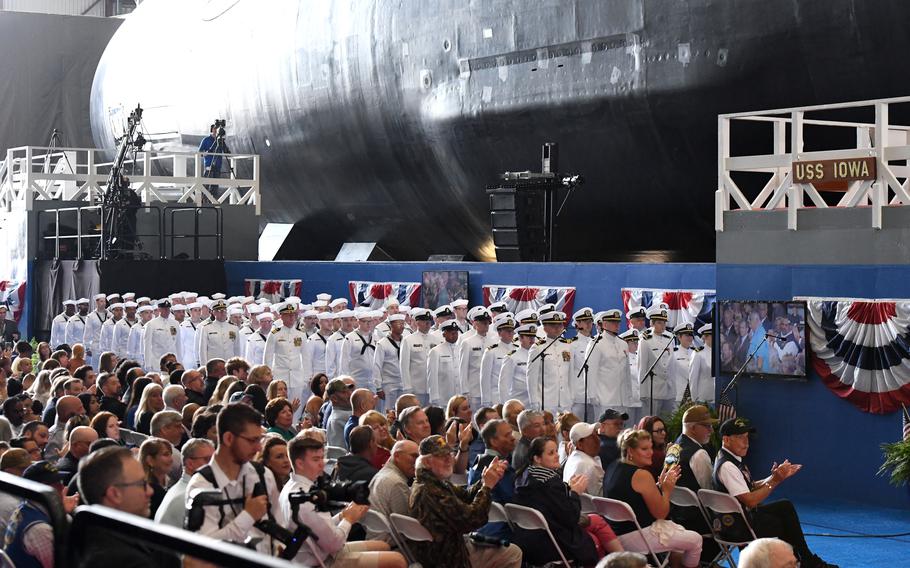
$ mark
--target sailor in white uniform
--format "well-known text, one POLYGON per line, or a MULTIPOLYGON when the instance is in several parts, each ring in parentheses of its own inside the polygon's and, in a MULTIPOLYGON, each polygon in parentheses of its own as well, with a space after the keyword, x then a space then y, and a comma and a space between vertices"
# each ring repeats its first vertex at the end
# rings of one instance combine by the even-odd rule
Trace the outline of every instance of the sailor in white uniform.
POLYGON ((380 386, 373 375, 373 362, 376 346, 373 340, 373 331, 374 321, 380 314, 372 310, 363 310, 357 314, 358 327, 346 335, 341 347, 339 358, 339 374, 352 376, 359 387, 369 389, 376 393, 380 386))
POLYGON ((124 310, 123 302, 115 302, 109 306, 111 314, 106 320, 102 326, 101 333, 97 349, 99 361, 102 353, 112 351, 114 329, 117 323, 123 318, 124 310))
POLYGON ((198 327, 197 331, 196 344, 200 365, 204 365, 211 359, 221 359, 225 361, 237 355, 241 350, 239 329, 227 320, 227 303, 222 299, 214 301, 210 307, 216 319, 198 327))
POLYGON ((77 343, 83 343, 86 320, 88 316, 89 300, 86 298, 80 298, 76 303, 78 312, 69 318, 66 326, 65 337, 65 342, 71 347, 77 343))
POLYGON ((571 348, 571 341, 564 337, 566 314, 560 311, 551 311, 539 317, 546 336, 531 347, 528 366, 528 381, 530 408, 541 410, 548 409, 563 411, 570 411, 574 400, 574 396, 569 378, 572 365, 571 348))
POLYGON ((576 416, 584 421, 584 411, 587 394, 591 393, 590 378, 582 371, 588 347, 593 341, 592 332, 594 325, 594 313, 592 308, 584 307, 573 313, 572 320, 577 332, 576 336, 571 344, 571 354, 572 362, 569 376, 569 380, 573 387, 574 398, 573 405, 573 412, 576 416), (590 388, 585 389, 586 379, 590 388))
POLYGON ((712 324, 708 323, 700 327, 698 331, 704 344, 702 348, 696 350, 692 357, 689 372, 689 382, 692 397, 695 401, 709 403, 712 407, 715 400, 715 380, 712 370, 712 349, 713 329, 712 324))
POLYGON ((329 337, 326 345, 325 356, 326 374, 330 380, 340 375, 339 368, 341 348, 346 335, 354 330, 356 319, 354 312, 352 310, 344 309, 336 312, 336 321, 340 322, 340 327, 329 337))
POLYGON ((145 369, 148 371, 156 370, 158 362, 145 362, 142 346, 144 331, 144 327, 153 317, 154 308, 150 305, 146 304, 141 306, 137 309, 138 321, 131 326, 128 342, 127 354, 128 358, 136 360, 143 368, 148 364, 151 368, 145 369))
MULTIPOLYGON (((672 349, 668 371, 669 382, 674 386, 675 396, 675 408, 681 403, 689 386, 689 369, 692 358, 695 352, 693 344, 694 340, 694 326, 690 323, 680 323, 673 329, 679 344, 672 349)), ((689 396, 691 397, 691 388, 689 396)))
POLYGON ((177 356, 179 361, 178 347, 179 339, 179 325, 170 315, 171 302, 167 299, 162 299, 157 303, 158 315, 148 322, 145 326, 142 343, 143 357, 148 367, 158 370, 161 357, 169 353, 177 356))
POLYGON ((537 327, 533 324, 525 324, 515 328, 519 338, 519 346, 512 350, 502 363, 498 384, 499 396, 502 402, 515 398, 528 408, 530 404, 528 388, 528 364, 530 349, 537 341, 537 327))
POLYGON ((451 302, 450 304, 455 315, 455 320, 459 328, 459 332, 462 334, 466 333, 472 329, 472 323, 468 315, 468 300, 464 299, 458 299, 451 302))
POLYGON ((273 315, 269 312, 263 312, 256 315, 257 329, 252 333, 247 336, 244 358, 252 365, 263 365, 265 344, 272 329, 273 321, 273 315))
POLYGON ((107 300, 105 294, 97 294, 93 297, 96 309, 85 318, 85 326, 82 342, 86 350, 86 357, 87 363, 97 369, 97 364, 100 353, 98 346, 100 339, 102 326, 109 316, 107 309, 107 300))
POLYGON ((137 312, 138 304, 133 301, 126 301, 124 304, 124 317, 115 324, 113 331, 111 347, 111 351, 115 353, 120 360, 129 358, 129 339, 132 327, 137 323, 137 312))
POLYGON ((659 306, 654 306, 648 310, 647 314, 652 326, 640 334, 639 351, 639 379, 642 404, 642 412, 652 415, 669 415, 674 411, 675 386, 668 378, 668 370, 673 350, 674 335, 666 330, 668 312, 666 308, 659 306), (653 370, 653 409, 652 411, 651 386, 652 377, 645 376, 656 360, 653 370))
POLYGON ((481 361, 480 381, 481 405, 491 407, 508 399, 500 394, 499 389, 500 370, 504 361, 515 349, 513 343, 514 337, 515 321, 510 312, 498 314, 493 320, 491 325, 496 329, 497 344, 486 349, 483 354, 481 361))
POLYGON ((640 386, 638 378, 638 361, 639 333, 637 329, 631 328, 619 335, 618 337, 626 342, 628 362, 630 371, 631 383, 628 392, 624 391, 623 398, 623 406, 630 417, 630 424, 637 424, 639 420, 645 416, 642 407, 640 386))
POLYGON ((64 311, 53 318, 51 327, 50 344, 51 349, 55 350, 57 346, 66 343, 66 329, 68 321, 76 312, 76 300, 68 299, 63 301, 64 311))
POLYGON ((333 323, 337 315, 329 311, 318 312, 317 320, 318 326, 317 330, 309 336, 304 347, 304 354, 305 376, 312 378, 317 373, 327 373, 326 366, 326 347, 330 336, 334 333, 333 328, 333 323))
POLYGON ((444 323, 439 330, 443 337, 443 343, 435 346, 428 352, 427 375, 427 384, 430 404, 443 408, 447 408, 449 399, 456 394, 463 394, 463 389, 458 376, 458 353, 456 349, 456 343, 460 334, 460 329, 456 320, 452 319, 444 323))
POLYGON ((468 397, 472 409, 479 409, 481 401, 481 388, 480 383, 482 358, 486 350, 490 345, 490 339, 494 338, 498 341, 498 337, 488 332, 492 319, 489 313, 485 308, 478 306, 469 311, 472 328, 469 332, 462 335, 458 345, 458 375, 463 394, 468 397))
POLYGON ((272 330, 266 341, 263 354, 263 363, 271 368, 274 379, 284 380, 288 386, 290 400, 296 399, 307 400, 304 391, 308 386, 308 377, 304 377, 304 353, 303 346, 306 339, 305 334, 296 328, 297 313, 296 304, 286 302, 277 307, 282 325, 272 330))
POLYGON ((180 342, 181 362, 187 370, 199 367, 198 354, 196 348, 196 332, 198 328, 202 323, 202 305, 198 301, 187 303, 186 307, 189 313, 180 326, 180 342))
POLYGON ((405 321, 405 315, 398 313, 389 314, 387 321, 390 330, 382 339, 377 342, 373 363, 373 375, 380 385, 379 398, 377 409, 382 412, 387 408, 393 408, 399 396, 404 392, 402 387, 400 353, 405 321))
POLYGON ((421 407, 429 404, 428 386, 426 381, 427 377, 427 360, 429 351, 438 344, 436 337, 429 332, 432 321, 432 316, 429 310, 422 308, 413 308, 412 312, 417 328, 415 332, 402 339, 400 354, 400 362, 403 391, 415 394, 420 402, 421 407))

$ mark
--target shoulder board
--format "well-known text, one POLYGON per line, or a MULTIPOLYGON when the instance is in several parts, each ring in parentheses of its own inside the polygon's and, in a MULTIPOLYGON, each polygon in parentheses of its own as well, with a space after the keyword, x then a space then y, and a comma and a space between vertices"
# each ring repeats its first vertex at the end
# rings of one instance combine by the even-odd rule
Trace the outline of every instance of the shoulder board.
POLYGON ((652 335, 650 330, 646 330, 642 332, 641 331, 640 338, 643 339, 649 339, 653 336, 652 335))
POLYGON ((673 350, 675 352, 680 350, 680 348, 678 347, 674 347, 673 350))
POLYGON ((536 345, 541 345, 547 343, 547 340, 543 339, 539 339, 536 341, 536 345))
POLYGON ((270 334, 275 334, 279 332, 281 328, 273 328, 270 332, 270 334))
POLYGON ((490 346, 489 346, 485 349, 488 351, 495 349, 498 346, 496 345, 492 345, 490 346))
POLYGON ((665 338, 669 338, 667 339, 674 337, 674 336, 672 333, 665 331, 660 335, 665 338))
POLYGON ((575 340, 575 338, 560 338, 559 340, 561 343, 570 344, 574 342, 575 340))
POLYGON ((517 352, 517 350, 513 350, 508 353, 509 357, 510 356, 517 352))
POLYGON ((702 346, 698 347, 696 347, 695 350, 696 352, 700 352, 704 350, 704 347, 702 346))

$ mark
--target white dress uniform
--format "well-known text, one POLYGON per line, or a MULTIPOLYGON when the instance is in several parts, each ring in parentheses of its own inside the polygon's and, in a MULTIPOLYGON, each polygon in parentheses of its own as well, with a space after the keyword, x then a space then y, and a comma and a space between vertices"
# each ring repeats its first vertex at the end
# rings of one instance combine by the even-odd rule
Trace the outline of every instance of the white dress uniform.
POLYGON ((52 321, 50 339, 50 346, 52 350, 56 348, 56 346, 60 345, 66 342, 66 330, 68 318, 65 313, 58 314, 52 321))
POLYGON ((514 348, 515 346, 505 358, 502 363, 498 380, 498 387, 499 397, 503 403, 508 400, 513 398, 522 402, 526 408, 530 406, 530 401, 528 389, 528 364, 530 351, 521 347, 514 348))
POLYGON ((692 347, 684 347, 680 345, 672 349, 670 360, 668 367, 668 376, 674 388, 675 397, 674 397, 677 407, 682 399, 689 380, 689 368, 694 350, 692 347))
POLYGON ((403 339, 400 348, 400 363, 403 391, 415 394, 423 407, 429 403, 427 379, 427 363, 429 351, 439 343, 437 339, 429 334, 417 331, 403 339))
POLYGON ((239 340, 240 336, 238 328, 227 321, 221 322, 216 319, 197 327, 197 350, 200 366, 212 359, 219 358, 226 361, 232 357, 236 356, 240 350, 239 340))
POLYGON ((112 351, 113 339, 113 334, 117 321, 115 321, 113 317, 109 317, 102 326, 101 333, 97 348, 99 361, 101 353, 112 351))
MULTIPOLYGON (((578 334, 570 345, 571 355, 571 364, 569 374, 569 380, 573 387, 574 398, 573 399, 573 413, 583 420, 585 399, 585 373, 579 374, 583 366, 588 348, 593 342, 593 338, 580 334, 578 334)), ((593 392, 591 380, 593 379, 589 372, 587 393, 590 395, 593 392)))
POLYGON ((449 399, 454 395, 463 393, 458 376, 458 354, 455 343, 444 342, 430 349, 427 360, 427 387, 430 404, 446 409, 449 399))
POLYGON ((339 374, 348 375, 354 378, 358 387, 367 388, 375 392, 379 390, 379 384, 373 374, 373 362, 375 351, 372 334, 362 335, 358 329, 346 334, 344 341, 340 346, 339 363, 339 374))
MULTIPOLYGON (((641 334, 638 352, 639 356, 639 380, 643 411, 651 414, 649 400, 651 393, 651 378, 645 378, 647 371, 658 357, 664 348, 675 337, 669 332, 665 331, 659 335, 655 335, 653 328, 649 328, 641 334)), ((668 369, 673 352, 671 343, 669 351, 662 356, 653 370, 653 379, 654 415, 663 415, 671 413, 674 408, 674 385, 669 381, 668 369)))
POLYGON ((246 345, 244 353, 244 357, 250 365, 256 365, 263 364, 265 343, 267 339, 267 334, 264 334, 260 331, 255 331, 246 337, 246 345))
POLYGON ((468 397, 472 409, 480 409, 481 397, 481 365, 490 333, 488 332, 485 336, 481 336, 475 332, 472 336, 463 335, 458 347, 458 378, 463 394, 468 397))
POLYGON ((65 334, 65 342, 71 347, 77 343, 83 343, 84 339, 84 334, 86 323, 86 318, 77 313, 69 318, 67 322, 65 334))
POLYGON ((86 317, 83 340, 82 341, 87 353, 92 353, 87 359, 87 363, 97 369, 97 362, 100 355, 99 345, 102 327, 109 318, 108 314, 106 310, 99 311, 95 310, 86 317))
POLYGON ((196 332, 201 323, 194 323, 191 318, 186 318, 180 325, 179 331, 180 351, 182 357, 181 362, 186 369, 197 368, 200 366, 198 358, 196 343, 196 332))
POLYGON ((131 321, 124 317, 114 325, 111 348, 110 350, 116 354, 119 359, 129 358, 129 339, 132 326, 136 321, 131 321))
POLYGON ((712 351, 711 347, 706 346, 697 350, 692 356, 689 371, 689 382, 692 396, 695 401, 701 402, 705 402, 713 404, 715 400, 715 380, 712 374, 712 351))
POLYGON ((623 395, 631 389, 632 383, 635 379, 631 376, 627 355, 628 349, 626 342, 610 332, 604 330, 600 339, 596 344, 592 341, 589 346, 590 356, 588 360, 589 410, 593 407, 593 415, 589 411, 589 416, 599 417, 606 408, 611 408, 620 412, 625 412, 625 408, 623 395))
POLYGON ((527 374, 530 408, 539 410, 548 409, 555 409, 561 411, 570 411, 574 402, 574 397, 569 378, 572 364, 571 347, 571 341, 564 338, 557 338, 554 344, 547 349, 542 357, 536 358, 552 341, 548 338, 539 341, 530 348, 527 374), (541 366, 543 366, 543 379, 541 375, 541 366))
MULTIPOLYGON (((628 388, 623 390, 623 406, 629 417, 629 424, 636 424, 644 415, 642 407, 641 398, 640 384, 638 380, 638 352, 627 351, 627 360, 630 372, 631 381, 628 388)), ((638 339, 640 337, 638 331, 633 328, 619 335, 619 338, 623 340, 626 344, 626 348, 629 349, 631 337, 638 339)))
POLYGON ((329 339, 318 330, 309 336, 304 347, 304 362, 305 366, 304 371, 305 376, 312 377, 317 373, 324 373, 328 376, 326 368, 326 347, 329 339))
POLYGON ((162 356, 171 352, 179 358, 178 346, 179 336, 179 324, 171 317, 165 318, 157 316, 145 325, 142 345, 143 357, 149 366, 153 366, 157 369, 162 356))
POLYGON ((390 327, 388 321, 382 321, 374 328, 373 333, 373 341, 378 344, 379 341, 385 337, 390 333, 390 327))
POLYGON ((141 366, 145 367, 144 355, 142 349, 142 343, 144 328, 144 326, 141 320, 133 324, 130 330, 127 351, 127 357, 135 360, 140 363, 141 366))
POLYGON ((327 377, 331 380, 339 375, 340 352, 346 334, 339 329, 331 335, 327 340, 325 351, 325 364, 327 377))
POLYGON ((491 407, 499 403, 504 403, 507 397, 501 396, 499 390, 499 377, 503 362, 515 348, 513 344, 500 341, 495 345, 484 350, 481 360, 480 379, 480 393, 481 405, 491 407))
POLYGON ((373 375, 385 395, 384 407, 392 409, 396 400, 403 392, 400 361, 400 354, 401 344, 392 339, 391 335, 387 335, 377 343, 373 360, 373 375))
POLYGON ((303 346, 306 339, 305 334, 294 327, 282 327, 273 330, 268 336, 265 343, 263 354, 263 363, 271 368, 274 379, 285 380, 288 386, 290 399, 296 398, 305 399, 303 390, 308 387, 307 378, 304 374, 304 363, 303 346))

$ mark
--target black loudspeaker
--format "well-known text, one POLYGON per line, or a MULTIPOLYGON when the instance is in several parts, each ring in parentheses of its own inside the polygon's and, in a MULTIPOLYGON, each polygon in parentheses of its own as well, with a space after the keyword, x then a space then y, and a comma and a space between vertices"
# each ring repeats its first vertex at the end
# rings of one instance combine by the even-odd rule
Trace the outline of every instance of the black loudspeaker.
POLYGON ((510 184, 488 189, 493 240, 497 258, 501 262, 545 262, 550 260, 551 256, 550 248, 552 228, 551 219, 555 188, 550 180, 541 180, 537 183, 510 184))

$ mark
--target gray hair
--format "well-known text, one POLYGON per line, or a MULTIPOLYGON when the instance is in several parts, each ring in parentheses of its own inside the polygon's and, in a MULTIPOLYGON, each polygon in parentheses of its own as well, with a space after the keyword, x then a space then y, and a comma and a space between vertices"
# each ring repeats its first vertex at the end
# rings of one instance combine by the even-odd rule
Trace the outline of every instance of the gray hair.
POLYGON ((162 397, 166 406, 174 408, 174 404, 173 404, 180 395, 185 395, 185 390, 183 386, 175 384, 171 384, 164 388, 162 397))
POLYGON ((174 423, 182 423, 183 418, 181 413, 173 410, 163 410, 154 414, 150 423, 150 431, 152 436, 157 436, 160 431, 165 427, 169 426, 174 423))
POLYGON ((519 431, 523 431, 526 427, 531 425, 532 421, 538 418, 543 418, 543 413, 535 410, 524 410, 518 415, 517 420, 517 424, 519 431))
POLYGON ((183 460, 192 459, 200 447, 207 446, 214 450, 215 448, 214 444, 209 439, 201 438, 192 438, 185 443, 182 448, 182 454, 183 460))
POLYGON ((625 551, 621 552, 615 552, 611 553, 604 558, 597 564, 597 568, 645 568, 648 566, 646 557, 636 552, 625 551))
POLYGON ((792 546, 788 543, 777 538, 760 538, 751 542, 740 554, 740 559, 739 566, 742 568, 774 568, 774 549, 784 546, 792 552, 792 546))

